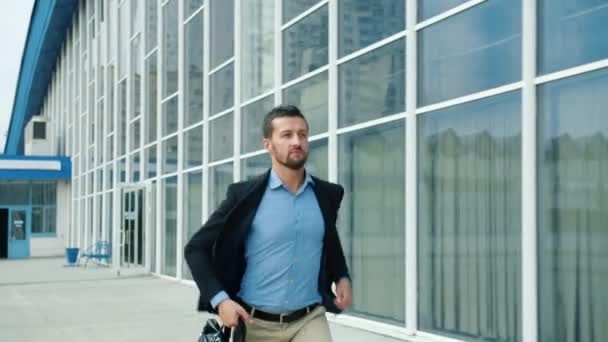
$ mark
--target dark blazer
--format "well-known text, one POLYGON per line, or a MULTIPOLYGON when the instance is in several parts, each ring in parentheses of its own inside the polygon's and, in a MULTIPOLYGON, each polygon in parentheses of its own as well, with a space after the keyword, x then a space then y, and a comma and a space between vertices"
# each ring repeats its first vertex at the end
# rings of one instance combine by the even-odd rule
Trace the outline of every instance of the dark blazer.
MULTIPOLYGON (((228 188, 226 198, 203 226, 191 239, 185 247, 185 257, 195 282, 201 291, 197 310, 215 312, 210 303, 211 298, 223 289, 232 299, 236 299, 246 267, 245 253, 245 242, 255 214, 267 187, 270 170, 252 180, 231 184, 228 188)), ((341 186, 313 177, 315 194, 325 222, 324 242, 319 275, 319 292, 323 298, 323 304, 329 312, 337 313, 341 311, 333 302, 335 297, 331 289, 332 283, 338 281, 343 277, 349 277, 346 262, 335 225, 338 211, 344 192, 341 186)))

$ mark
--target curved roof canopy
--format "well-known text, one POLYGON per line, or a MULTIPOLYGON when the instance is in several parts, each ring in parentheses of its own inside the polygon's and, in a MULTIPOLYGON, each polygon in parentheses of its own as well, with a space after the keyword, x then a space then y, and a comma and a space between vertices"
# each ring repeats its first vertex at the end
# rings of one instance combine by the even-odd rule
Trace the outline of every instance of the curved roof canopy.
POLYGON ((32 116, 40 113, 56 64, 61 47, 66 37, 66 31, 70 27, 74 12, 77 8, 78 0, 36 0, 32 12, 27 38, 22 56, 20 69, 4 153, 10 155, 23 154, 23 133, 25 126, 32 116))

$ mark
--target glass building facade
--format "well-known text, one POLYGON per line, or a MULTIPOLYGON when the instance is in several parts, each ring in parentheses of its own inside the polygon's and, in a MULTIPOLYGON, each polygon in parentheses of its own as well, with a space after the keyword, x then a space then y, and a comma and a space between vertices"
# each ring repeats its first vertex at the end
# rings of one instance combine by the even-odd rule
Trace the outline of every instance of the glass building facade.
POLYGON ((261 120, 270 108, 283 102, 299 106, 310 121, 311 149, 308 169, 315 175, 343 185, 346 191, 337 224, 353 279, 354 304, 347 313, 331 320, 398 337, 436 337, 457 341, 608 341, 608 297, 602 294, 608 286, 608 92, 608 0, 522 0, 81 0, 65 39, 41 114, 54 118, 58 153, 71 156, 73 167, 69 244, 84 247, 100 239, 110 239, 116 248, 135 242, 123 233, 131 208, 124 192, 141 189, 145 236, 140 242, 144 263, 153 273, 188 281, 191 277, 183 258, 183 246, 221 201, 230 183, 255 177, 271 165, 262 147, 261 120))

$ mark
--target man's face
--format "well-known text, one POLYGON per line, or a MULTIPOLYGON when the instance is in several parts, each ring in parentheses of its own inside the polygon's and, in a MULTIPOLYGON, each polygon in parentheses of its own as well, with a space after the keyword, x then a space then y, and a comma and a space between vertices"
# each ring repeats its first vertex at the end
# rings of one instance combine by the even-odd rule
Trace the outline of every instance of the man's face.
POLYGON ((301 169, 307 161, 308 153, 308 130, 306 122, 301 117, 280 117, 272 120, 272 124, 273 128, 271 138, 264 138, 264 147, 271 155, 276 162, 289 168, 295 170, 301 169))

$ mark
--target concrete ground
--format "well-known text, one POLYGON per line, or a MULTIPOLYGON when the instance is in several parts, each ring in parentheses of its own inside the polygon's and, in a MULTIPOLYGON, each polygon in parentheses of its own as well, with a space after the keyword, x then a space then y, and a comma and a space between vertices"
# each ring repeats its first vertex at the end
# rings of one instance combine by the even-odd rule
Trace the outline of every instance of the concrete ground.
MULTIPOLYGON (((10 260, 0 260, 0 341, 39 342, 104 342, 109 341, 136 342, 196 341, 202 325, 209 315, 196 312, 194 305, 197 294, 197 288, 152 276, 137 268, 123 269, 119 277, 115 270, 91 265, 87 268, 77 267, 64 267, 65 260, 61 258, 46 258, 14 261, 10 260)), ((394 342, 398 340, 339 325, 330 324, 334 341, 363 342, 394 342)))

